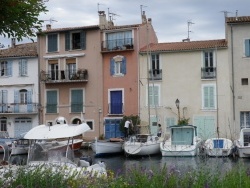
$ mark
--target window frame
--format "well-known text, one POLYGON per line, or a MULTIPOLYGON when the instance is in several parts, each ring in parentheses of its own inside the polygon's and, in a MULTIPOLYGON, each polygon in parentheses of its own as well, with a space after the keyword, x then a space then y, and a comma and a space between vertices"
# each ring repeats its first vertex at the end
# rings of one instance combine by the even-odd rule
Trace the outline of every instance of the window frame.
POLYGON ((79 113, 83 112, 84 114, 85 110, 85 105, 84 107, 85 101, 85 89, 83 88, 71 88, 70 91, 70 113, 79 113), (72 99, 73 95, 73 91, 81 91, 82 93, 82 104, 78 103, 80 104, 77 103, 75 104, 71 103, 73 102, 72 99), (76 109, 76 111, 72 110, 72 105, 83 105, 79 108, 81 108, 81 111, 77 111, 76 109))
POLYGON ((27 76, 28 74, 28 63, 26 59, 21 59, 19 62, 19 76, 27 76))
POLYGON ((50 90, 46 90, 45 94, 46 92, 46 106, 45 104, 46 108, 46 113, 58 113, 59 98, 59 90, 57 89, 52 89, 50 90), (48 101, 48 92, 49 92, 52 91, 56 92, 56 103, 51 103, 49 104, 48 101), (48 104, 50 105, 56 105, 56 109, 55 107, 56 111, 54 112, 48 112, 48 104))
POLYGON ((46 35, 47 46, 46 50, 47 48, 47 53, 49 53, 58 52, 59 50, 59 34, 57 33, 50 33, 46 35), (54 36, 53 35, 57 37, 51 38, 48 36, 54 36), (50 44, 54 42, 56 44, 50 44), (55 45, 57 46, 54 46, 55 45))
MULTIPOLYGON (((149 88, 147 88, 146 92, 147 92, 146 96, 147 96, 146 102, 147 106, 154 107, 159 107, 161 103, 161 99, 160 101, 161 97, 160 95, 161 93, 161 89, 160 84, 149 84, 149 88), (158 104, 156 104, 152 102, 152 105, 150 101, 147 100, 150 100, 150 96, 148 95, 150 95, 150 91, 149 91, 151 87, 158 88, 158 92, 157 94, 159 95, 155 96, 154 95, 153 92, 151 98, 153 99, 152 97, 154 96, 154 98, 157 97, 158 101, 158 104)), ((155 99, 153 100, 155 101, 155 99)))

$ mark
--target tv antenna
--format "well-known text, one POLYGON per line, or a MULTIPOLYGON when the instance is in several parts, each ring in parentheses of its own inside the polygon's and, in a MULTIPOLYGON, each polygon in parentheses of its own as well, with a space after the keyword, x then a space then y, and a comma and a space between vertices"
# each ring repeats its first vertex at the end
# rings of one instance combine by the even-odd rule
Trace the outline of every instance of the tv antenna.
POLYGON ((99 9, 100 5, 104 5, 106 4, 97 3, 98 13, 100 10, 99 9))
POLYGON ((52 22, 58 22, 58 21, 52 18, 48 19, 50 20, 41 20, 44 21, 49 21, 51 26, 52 22))
POLYGON ((114 16, 120 16, 120 15, 110 12, 109 11, 109 7, 108 10, 108 14, 110 21, 111 21, 115 20, 114 16))

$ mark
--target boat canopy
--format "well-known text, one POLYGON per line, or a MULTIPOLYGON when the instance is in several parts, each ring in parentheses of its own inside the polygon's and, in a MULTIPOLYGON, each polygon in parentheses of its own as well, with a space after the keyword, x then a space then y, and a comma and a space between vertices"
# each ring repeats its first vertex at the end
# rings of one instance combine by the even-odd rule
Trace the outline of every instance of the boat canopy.
POLYGON ((39 140, 50 139, 67 138, 77 136, 91 129, 90 128, 86 123, 81 123, 83 124, 74 124, 70 125, 66 124, 56 124, 51 126, 49 125, 40 125, 33 128, 25 134, 24 138, 27 139, 37 139, 39 140))

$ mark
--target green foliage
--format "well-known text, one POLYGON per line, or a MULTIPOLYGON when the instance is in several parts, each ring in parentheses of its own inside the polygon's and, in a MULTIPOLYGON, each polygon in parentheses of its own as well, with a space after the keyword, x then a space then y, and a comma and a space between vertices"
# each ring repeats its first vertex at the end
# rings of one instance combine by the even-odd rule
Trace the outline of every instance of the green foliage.
POLYGON ((132 134, 134 134, 137 128, 138 128, 137 125, 139 125, 141 120, 140 121, 140 117, 138 115, 134 116, 135 115, 131 115, 129 116, 123 116, 123 118, 120 123, 120 131, 125 132, 124 127, 125 123, 128 119, 132 120, 133 126, 134 127, 130 126, 129 128, 129 132, 132 134))
POLYGON ((41 29, 43 21, 39 20, 38 17, 40 13, 48 11, 45 6, 43 1, 41 0, 1 0, 0 3, 0 35, 2 35, 9 38, 13 37, 17 39, 18 41, 22 40, 22 38, 26 37, 28 38, 35 37, 37 31, 41 31, 41 29))
POLYGON ((178 120, 178 125, 188 125, 189 123, 190 118, 180 118, 179 122, 178 120))

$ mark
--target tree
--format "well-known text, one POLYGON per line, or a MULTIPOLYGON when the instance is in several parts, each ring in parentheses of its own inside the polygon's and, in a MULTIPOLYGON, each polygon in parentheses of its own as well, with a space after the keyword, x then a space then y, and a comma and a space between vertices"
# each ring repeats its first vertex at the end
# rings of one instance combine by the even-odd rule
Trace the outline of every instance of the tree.
POLYGON ((28 38, 35 37, 37 31, 40 32, 41 30, 43 21, 38 19, 39 14, 43 12, 47 12, 48 11, 45 6, 43 0, 1 0, 0 3, 0 35, 3 35, 4 37, 13 38, 11 37, 16 38, 19 42, 23 38, 28 38))
POLYGON ((140 125, 140 121, 141 121, 139 116, 137 115, 131 115, 129 116, 123 116, 123 118, 120 123, 120 131, 125 132, 124 127, 125 123, 128 119, 132 120, 133 126, 134 127, 130 126, 129 128, 129 132, 132 134, 136 133, 138 132, 137 128, 138 130, 138 126, 136 125, 140 125))

